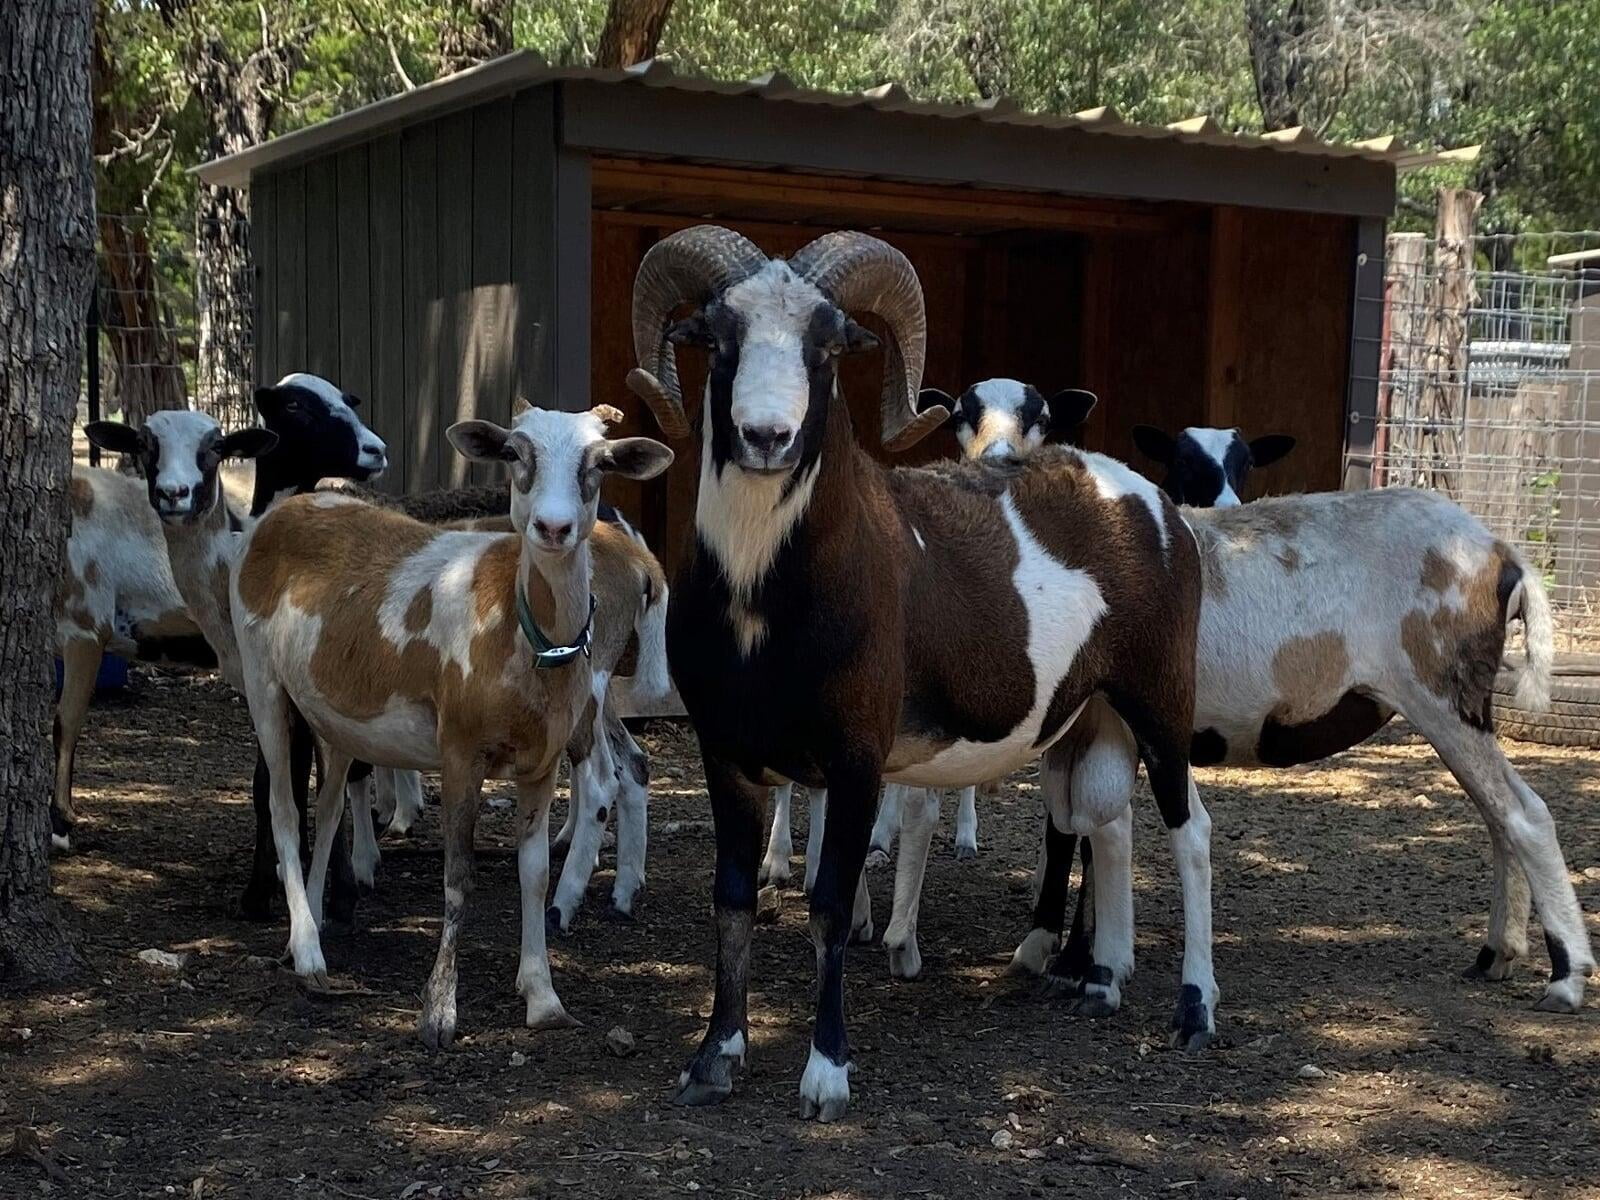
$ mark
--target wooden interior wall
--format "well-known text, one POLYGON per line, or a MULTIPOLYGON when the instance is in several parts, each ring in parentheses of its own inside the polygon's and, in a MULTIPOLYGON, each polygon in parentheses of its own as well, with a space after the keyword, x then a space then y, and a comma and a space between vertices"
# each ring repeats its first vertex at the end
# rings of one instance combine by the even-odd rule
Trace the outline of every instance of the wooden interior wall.
POLYGON ((1269 433, 1288 433, 1297 439, 1296 449, 1280 465, 1253 474, 1248 499, 1262 494, 1336 489, 1341 487, 1351 331, 1351 292, 1358 227, 1355 218, 1239 208, 1217 209, 1211 229, 1211 320, 1206 378, 1206 424, 1239 428, 1247 438, 1269 433))
POLYGON ((382 136, 362 145, 251 181, 257 270, 257 381, 270 382, 294 370, 319 373, 364 400, 364 419, 389 445, 391 467, 382 485, 395 492, 493 479, 497 470, 469 464, 450 449, 443 432, 454 421, 479 416, 506 422, 515 395, 550 396, 555 369, 548 333, 557 292, 554 249, 555 127, 551 90, 537 89, 382 136))
MULTIPOLYGON (((976 237, 879 231, 910 258, 923 282, 929 329, 924 384, 956 393, 978 379, 1012 373, 1048 389, 1078 385, 1082 374, 1078 314, 1083 240, 1074 235, 976 237)), ((690 222, 674 217, 598 211, 593 214, 591 357, 593 403, 611 403, 626 413, 622 434, 660 436, 644 405, 630 394, 623 382, 634 361, 628 313, 633 279, 642 256, 658 238, 690 222)), ((672 570, 688 543, 698 478, 697 450, 689 445, 675 445, 679 457, 664 479, 641 485, 626 481, 609 482, 605 495, 635 521, 672 570)), ((881 355, 869 354, 845 361, 841 385, 863 445, 878 447, 881 355)), ((724 220, 772 254, 790 254, 831 227, 724 220)), ((704 355, 684 349, 677 358, 691 417, 697 413, 704 381, 704 355)), ((954 433, 941 430, 893 461, 910 464, 957 455, 954 433)))

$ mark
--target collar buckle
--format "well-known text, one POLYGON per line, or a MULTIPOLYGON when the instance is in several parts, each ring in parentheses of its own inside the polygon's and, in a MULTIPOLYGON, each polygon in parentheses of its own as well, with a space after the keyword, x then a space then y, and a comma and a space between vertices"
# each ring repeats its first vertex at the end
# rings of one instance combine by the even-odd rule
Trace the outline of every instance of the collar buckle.
POLYGON ((517 613, 520 629, 534 651, 534 668, 539 669, 552 669, 567 665, 575 660, 580 654, 587 658, 591 656, 592 625, 597 600, 591 592, 588 618, 574 643, 563 646, 554 644, 538 627, 524 592, 519 582, 516 591, 517 613))

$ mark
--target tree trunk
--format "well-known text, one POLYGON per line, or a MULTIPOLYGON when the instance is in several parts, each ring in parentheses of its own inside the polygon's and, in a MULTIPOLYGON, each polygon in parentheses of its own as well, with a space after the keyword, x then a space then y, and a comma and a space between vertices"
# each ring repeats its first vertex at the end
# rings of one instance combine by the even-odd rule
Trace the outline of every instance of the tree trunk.
POLYGON ((610 0, 606 20, 599 39, 594 65, 598 67, 615 68, 625 67, 654 57, 674 0, 610 0))
POLYGON ((53 706, 53 596, 65 553, 72 429, 81 373, 85 311, 93 273, 93 188, 90 152, 91 0, 6 0, 0 7, 0 233, 0 407, 0 569, 5 601, 0 607, 0 851, 0 984, 60 978, 80 963, 50 896, 48 813, 53 764, 48 732, 53 706))
POLYGON ((154 256, 144 218, 101 214, 98 219, 101 251, 101 321, 113 359, 116 404, 124 421, 138 425, 153 411, 187 408, 187 387, 171 314, 163 310, 154 256))
POLYGON ((514 48, 512 22, 513 12, 510 0, 458 0, 440 30, 439 47, 442 74, 448 74, 460 71, 511 52, 514 48))
POLYGON ((1302 45, 1307 26, 1302 0, 1293 0, 1281 15, 1274 0, 1246 0, 1245 15, 1251 65, 1264 131, 1282 130, 1303 124, 1302 104, 1305 79, 1302 45))
MULTIPOLYGON (((253 278, 247 193, 234 188, 201 185, 197 194, 195 279, 197 354, 196 388, 203 406, 227 426, 253 423, 253 278)), ((294 43, 267 41, 242 64, 235 61, 219 38, 202 37, 191 47, 189 68, 197 99, 208 120, 207 157, 214 158, 238 152, 267 139, 277 107, 276 99, 286 88, 300 53, 294 43)))
MULTIPOLYGON (((138 424, 151 412, 186 407, 186 385, 169 314, 162 312, 157 286, 158 275, 144 217, 101 214, 98 219, 101 251, 100 276, 102 327, 110 347, 115 388, 114 400, 124 420, 138 424)), ((107 157, 117 140, 116 134, 130 134, 129 121, 144 116, 127 114, 114 101, 115 69, 97 25, 93 38, 92 109, 92 145, 95 156, 107 157)))

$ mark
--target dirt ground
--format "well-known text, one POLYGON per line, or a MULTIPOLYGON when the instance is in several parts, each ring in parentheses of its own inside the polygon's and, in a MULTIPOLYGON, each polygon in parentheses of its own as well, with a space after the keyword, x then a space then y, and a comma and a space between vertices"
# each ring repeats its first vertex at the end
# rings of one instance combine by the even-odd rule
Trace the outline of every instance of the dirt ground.
MULTIPOLYGON (((1216 1045, 1197 1057, 1167 1051, 1163 1037, 1177 983, 1181 923, 1174 872, 1150 804, 1139 804, 1138 971, 1115 1018, 1083 1020, 1001 973, 1026 924, 1039 799, 1026 775, 981 809, 980 859, 953 859, 947 804, 921 914, 922 979, 891 981, 881 946, 852 950, 848 997, 856 1069, 851 1113, 831 1127, 799 1122, 796 1088, 808 1038, 814 964, 800 892, 786 891, 779 923, 759 929, 752 970, 752 1059, 731 1101, 713 1110, 675 1110, 667 1098, 710 1005, 712 839, 698 762, 683 728, 657 723, 643 737, 656 768, 648 887, 637 924, 604 922, 609 851, 573 932, 552 949, 557 989, 583 1029, 530 1035, 514 990, 518 906, 505 814, 495 809, 480 824, 481 865, 462 956, 460 1041, 450 1052, 430 1056, 416 1039, 417 993, 431 965, 442 904, 436 809, 424 815, 417 838, 386 845, 378 893, 363 902, 357 933, 326 937, 330 967, 355 987, 339 1000, 312 999, 270 961, 284 948, 282 927, 245 925, 229 914, 249 857, 251 739, 244 705, 211 679, 140 672, 124 697, 98 703, 79 755, 80 850, 59 863, 57 887, 81 932, 91 970, 71 987, 0 999, 0 1152, 16 1126, 34 1157, 0 1157, 0 1196, 369 1198, 721 1196, 1042 1196, 1056 1189, 1125 1196, 1335 1196, 1389 1192, 1415 1197, 1600 1194, 1600 999, 1575 1018, 1530 1012, 1546 968, 1542 950, 1506 984, 1460 982, 1480 943, 1489 891, 1487 835, 1432 752, 1402 727, 1315 770, 1202 772, 1213 817, 1218 978, 1223 990, 1216 1045), (177 972, 137 960, 147 947, 188 955, 177 972), (637 1042, 628 1058, 609 1052, 606 1033, 621 1025, 637 1042)), ((1515 763, 1551 804, 1590 924, 1600 912, 1600 763, 1593 754, 1510 745, 1515 763)), ((887 921, 891 870, 872 876, 879 931, 887 921)))

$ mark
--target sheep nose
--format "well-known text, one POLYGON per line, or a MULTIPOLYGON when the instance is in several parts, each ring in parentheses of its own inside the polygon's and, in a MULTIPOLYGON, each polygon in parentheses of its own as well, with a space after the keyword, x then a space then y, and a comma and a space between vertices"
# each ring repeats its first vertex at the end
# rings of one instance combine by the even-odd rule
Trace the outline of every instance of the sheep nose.
POLYGON ((191 488, 187 485, 159 487, 156 490, 158 496, 165 500, 171 501, 188 498, 191 488))
POLYGON ((557 524, 535 519, 533 523, 536 532, 542 541, 552 546, 565 544, 574 528, 571 522, 557 524))
POLYGON ((772 459, 783 453, 788 446, 793 436, 790 430, 775 426, 761 426, 743 425, 741 429, 741 434, 746 444, 765 458, 772 459))

